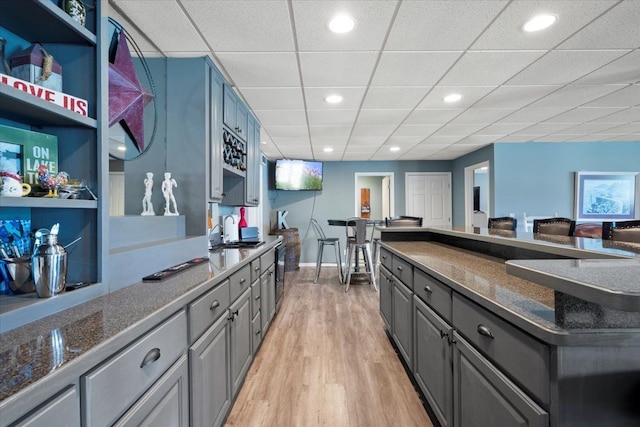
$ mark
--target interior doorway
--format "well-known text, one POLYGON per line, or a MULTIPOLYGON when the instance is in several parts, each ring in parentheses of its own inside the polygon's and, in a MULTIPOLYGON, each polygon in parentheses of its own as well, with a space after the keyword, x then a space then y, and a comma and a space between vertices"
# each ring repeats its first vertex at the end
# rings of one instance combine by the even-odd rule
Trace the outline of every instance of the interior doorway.
POLYGON ((490 199, 491 191, 489 175, 490 167, 489 161, 485 161, 465 168, 465 227, 487 227, 488 218, 491 216, 490 211, 490 199))
POLYGON ((385 217, 389 217, 394 215, 394 209, 393 172, 355 172, 355 197, 354 216, 361 217, 367 217, 372 220, 384 220, 385 217), (368 202, 366 199, 368 194, 368 202))

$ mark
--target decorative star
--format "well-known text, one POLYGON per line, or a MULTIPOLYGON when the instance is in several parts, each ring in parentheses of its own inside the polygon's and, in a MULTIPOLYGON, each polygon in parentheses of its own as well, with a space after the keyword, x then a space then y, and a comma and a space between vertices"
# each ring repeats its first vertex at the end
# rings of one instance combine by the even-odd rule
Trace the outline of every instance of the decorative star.
POLYGON ((116 52, 114 62, 109 64, 109 127, 119 121, 140 153, 144 150, 144 108, 155 97, 140 84, 135 71, 125 34, 120 33, 116 48, 116 52))

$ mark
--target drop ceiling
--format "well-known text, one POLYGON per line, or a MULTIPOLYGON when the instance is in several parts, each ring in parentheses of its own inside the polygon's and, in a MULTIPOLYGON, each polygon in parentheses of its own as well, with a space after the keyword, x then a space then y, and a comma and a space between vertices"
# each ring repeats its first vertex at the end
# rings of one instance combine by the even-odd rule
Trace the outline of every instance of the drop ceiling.
POLYGON ((493 143, 640 141, 640 0, 499 1, 415 1, 207 0, 109 0, 110 14, 128 29, 146 57, 210 56, 240 96, 247 102, 262 126, 263 153, 270 158, 300 158, 326 161, 377 160, 450 160, 493 143), (536 33, 524 33, 521 25, 541 11, 558 16, 554 26, 536 33), (355 18, 355 30, 346 34, 334 34, 327 29, 330 18, 340 11, 355 18), (325 103, 324 97, 339 93, 344 101, 336 106, 325 103), (451 92, 463 95, 459 103, 447 104, 442 99, 451 92))

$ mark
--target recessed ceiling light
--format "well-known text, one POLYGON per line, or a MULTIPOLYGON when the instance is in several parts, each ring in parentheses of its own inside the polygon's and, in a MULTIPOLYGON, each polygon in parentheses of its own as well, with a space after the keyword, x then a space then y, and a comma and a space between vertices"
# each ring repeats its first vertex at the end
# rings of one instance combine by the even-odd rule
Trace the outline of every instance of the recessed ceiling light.
POLYGON ((332 32, 340 34, 350 32, 355 26, 355 21, 349 16, 341 14, 334 17, 329 23, 329 28, 332 32))
POLYGON ((522 28, 526 32, 534 32, 539 31, 545 29, 554 24, 557 19, 557 15, 547 14, 541 14, 537 15, 525 23, 522 28))
POLYGON ((443 99, 445 102, 450 103, 456 102, 462 99, 462 95, 455 93, 445 96, 443 99))
POLYGON ((332 104, 336 104, 342 102, 343 98, 342 96, 335 94, 334 94, 327 96, 325 99, 326 102, 332 104))
POLYGON ((328 153, 329 152, 333 152, 334 149, 331 147, 325 147, 323 150, 323 151, 328 153))
POLYGON ((117 148, 117 150, 122 151, 126 151, 126 147, 123 145, 119 145, 117 148))
POLYGON ((396 146, 392 146, 394 147, 390 147, 389 150, 389 151, 394 152, 399 151, 400 149, 400 147, 396 146))
POLYGON ((267 145, 267 141, 266 140, 262 140, 261 143, 263 145, 267 145))

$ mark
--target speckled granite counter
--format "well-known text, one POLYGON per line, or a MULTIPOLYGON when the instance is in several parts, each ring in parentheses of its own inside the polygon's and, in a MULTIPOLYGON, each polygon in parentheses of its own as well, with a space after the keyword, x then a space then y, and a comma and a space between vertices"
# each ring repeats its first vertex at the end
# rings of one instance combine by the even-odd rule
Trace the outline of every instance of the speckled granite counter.
POLYGON ((275 247, 279 241, 277 237, 265 236, 266 243, 255 249, 229 249, 211 252, 209 262, 196 266, 160 283, 139 283, 20 327, 0 335, 0 412, 5 405, 20 404, 19 400, 31 401, 47 394, 49 390, 69 383, 108 356, 134 340, 183 307, 261 254, 275 247))

